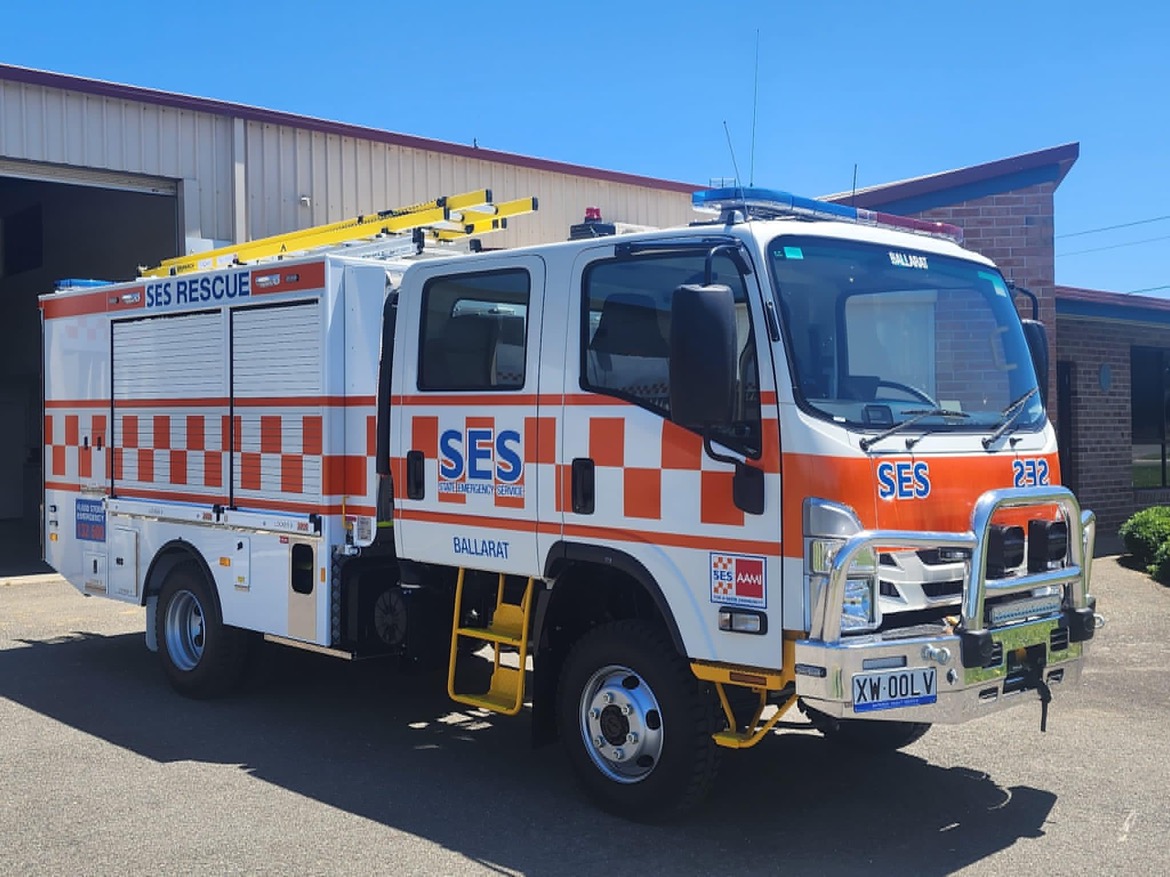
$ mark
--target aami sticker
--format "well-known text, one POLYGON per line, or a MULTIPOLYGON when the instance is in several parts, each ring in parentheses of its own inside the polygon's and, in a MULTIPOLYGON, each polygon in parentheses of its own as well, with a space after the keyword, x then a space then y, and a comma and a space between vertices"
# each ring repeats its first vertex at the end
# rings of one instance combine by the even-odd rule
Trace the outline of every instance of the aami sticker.
POLYGON ((765 557, 710 553, 711 602, 725 604, 758 608, 766 608, 767 595, 766 578, 766 561, 765 557))

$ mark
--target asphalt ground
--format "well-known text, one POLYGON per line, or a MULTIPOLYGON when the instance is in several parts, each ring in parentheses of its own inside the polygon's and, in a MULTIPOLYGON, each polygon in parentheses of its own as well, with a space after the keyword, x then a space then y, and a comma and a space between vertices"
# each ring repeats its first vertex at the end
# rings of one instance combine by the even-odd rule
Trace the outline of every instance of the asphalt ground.
POLYGON ((903 753, 866 758, 845 754, 809 731, 775 734, 753 750, 728 754, 710 806, 680 823, 654 827, 625 822, 595 810, 576 790, 559 747, 530 749, 527 718, 486 718, 453 709, 439 677, 400 675, 380 663, 356 664, 270 647, 242 694, 217 702, 194 702, 172 693, 142 639, 143 610, 82 596, 55 576, 0 579, 0 862, 5 874, 349 874, 736 874, 1170 874, 1170 592, 1108 556, 1095 562, 1093 588, 1110 623, 1097 635, 1081 687, 1056 691, 1047 734, 1040 734, 1038 702, 958 727, 937 727, 903 753))

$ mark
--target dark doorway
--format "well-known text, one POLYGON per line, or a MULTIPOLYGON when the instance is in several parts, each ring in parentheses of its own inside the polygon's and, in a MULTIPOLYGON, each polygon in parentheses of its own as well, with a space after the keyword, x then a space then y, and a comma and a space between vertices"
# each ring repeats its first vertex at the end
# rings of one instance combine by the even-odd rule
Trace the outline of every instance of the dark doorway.
POLYGON ((154 264, 177 253, 180 239, 177 199, 173 196, 0 176, 0 417, 3 423, 0 441, 0 576, 25 572, 40 559, 40 520, 42 449, 41 334, 37 295, 52 291, 56 282, 67 278, 134 279, 139 265, 154 264))

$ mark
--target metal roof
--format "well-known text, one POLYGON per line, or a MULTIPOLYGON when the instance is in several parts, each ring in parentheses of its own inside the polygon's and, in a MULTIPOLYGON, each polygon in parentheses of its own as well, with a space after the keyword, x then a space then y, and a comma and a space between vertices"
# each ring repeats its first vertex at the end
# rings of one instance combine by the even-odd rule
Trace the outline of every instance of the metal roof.
POLYGON ((0 79, 93 95, 140 102, 182 110, 225 116, 351 137, 427 151, 610 182, 688 194, 704 187, 696 184, 660 179, 432 139, 235 103, 10 65, 0 64, 0 79))

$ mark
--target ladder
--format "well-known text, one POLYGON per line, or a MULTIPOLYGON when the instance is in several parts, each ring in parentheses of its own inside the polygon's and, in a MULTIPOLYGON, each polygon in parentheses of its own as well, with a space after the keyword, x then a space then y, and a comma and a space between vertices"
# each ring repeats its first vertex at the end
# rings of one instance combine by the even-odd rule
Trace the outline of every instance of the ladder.
POLYGON ((286 256, 291 253, 419 231, 424 238, 445 242, 506 228, 508 218, 534 212, 539 208, 536 196, 494 204, 491 189, 482 189, 453 196, 444 196, 409 206, 391 209, 199 253, 166 259, 154 268, 140 268, 140 277, 162 277, 286 256))
POLYGON ((528 577, 520 604, 505 602, 505 574, 499 573, 495 607, 490 625, 485 628, 461 626, 462 604, 466 569, 460 567, 457 580, 448 679, 448 695, 456 702, 507 715, 516 715, 522 707, 524 694, 532 597, 534 590, 534 579, 528 577), (493 669, 488 691, 477 694, 455 691, 455 677, 461 637, 493 644, 493 669), (501 664, 502 649, 511 647, 517 650, 518 666, 512 667, 501 664))

